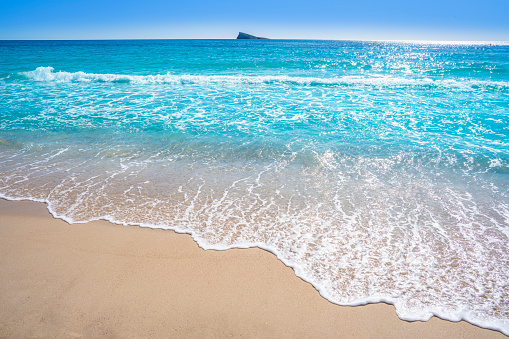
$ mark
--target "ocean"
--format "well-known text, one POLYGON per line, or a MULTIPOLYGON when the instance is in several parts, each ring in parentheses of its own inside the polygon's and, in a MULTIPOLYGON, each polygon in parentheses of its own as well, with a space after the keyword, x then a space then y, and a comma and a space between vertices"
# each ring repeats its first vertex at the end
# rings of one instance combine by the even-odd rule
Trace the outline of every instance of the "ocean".
POLYGON ((168 229, 191 234, 201 248, 214 249, 258 247, 270 251, 334 304, 349 305, 383 302, 393 304, 401 320, 426 320, 433 316, 454 321, 462 320, 509 334, 509 43, 452 43, 256 40, 124 40, 120 41, 0 41, 0 197, 12 200, 24 199, 45 202, 53 216, 73 224, 102 219, 121 224, 168 229))

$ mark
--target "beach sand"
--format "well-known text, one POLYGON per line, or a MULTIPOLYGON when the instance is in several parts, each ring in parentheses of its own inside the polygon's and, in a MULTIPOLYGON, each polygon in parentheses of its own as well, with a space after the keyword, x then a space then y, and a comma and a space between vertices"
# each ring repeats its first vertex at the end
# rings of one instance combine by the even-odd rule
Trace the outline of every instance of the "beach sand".
POLYGON ((15 202, 0 200, 0 337, 100 337, 205 338, 251 337, 262 338, 395 338, 485 338, 506 337, 497 332, 480 328, 464 322, 455 323, 434 318, 427 322, 408 322, 400 320, 391 305, 381 304, 353 307, 338 306, 327 301, 309 284, 295 276, 292 269, 282 264, 272 253, 259 249, 237 249, 225 251, 205 251, 199 248, 190 236, 168 231, 128 226, 121 226, 102 221, 71 225, 51 217, 44 204, 29 202, 15 202))

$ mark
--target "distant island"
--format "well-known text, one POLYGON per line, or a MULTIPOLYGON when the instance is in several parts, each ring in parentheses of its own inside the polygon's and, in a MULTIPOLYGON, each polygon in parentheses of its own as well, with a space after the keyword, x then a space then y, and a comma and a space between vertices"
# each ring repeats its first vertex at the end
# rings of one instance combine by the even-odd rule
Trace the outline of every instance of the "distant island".
POLYGON ((236 39, 269 39, 267 38, 261 37, 257 37, 252 35, 241 32, 240 31, 236 39))

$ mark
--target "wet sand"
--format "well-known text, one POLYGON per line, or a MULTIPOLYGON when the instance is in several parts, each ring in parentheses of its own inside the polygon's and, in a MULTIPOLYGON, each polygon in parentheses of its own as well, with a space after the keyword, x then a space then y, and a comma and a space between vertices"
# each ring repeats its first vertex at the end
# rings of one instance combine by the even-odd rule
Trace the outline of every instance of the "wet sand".
POLYGON ((251 337, 260 338, 476 338, 506 338, 501 333, 477 327, 465 322, 456 323, 434 318, 427 322, 408 322, 400 320, 391 305, 381 304, 353 307, 338 306, 327 301, 309 284, 294 275, 293 270, 279 262, 273 254, 260 249, 239 249, 224 251, 205 251, 199 248, 190 236, 169 231, 117 225, 102 221, 71 225, 51 217, 44 204, 31 202, 13 202, 0 199, 0 337, 108 337, 199 338, 251 337))

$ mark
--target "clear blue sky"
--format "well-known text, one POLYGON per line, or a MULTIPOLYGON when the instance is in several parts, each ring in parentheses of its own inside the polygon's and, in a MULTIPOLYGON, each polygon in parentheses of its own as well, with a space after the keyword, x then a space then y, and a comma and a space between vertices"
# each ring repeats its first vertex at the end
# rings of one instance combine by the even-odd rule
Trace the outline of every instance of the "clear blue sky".
POLYGON ((292 0, 237 0, 178 0, 0 0, 0 39, 97 39, 164 38, 235 38, 239 31, 272 38, 297 39, 420 40, 509 40, 509 0, 310 0, 306 1, 292 0))

